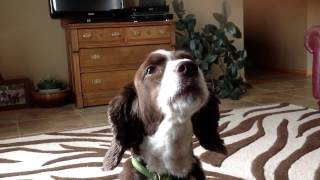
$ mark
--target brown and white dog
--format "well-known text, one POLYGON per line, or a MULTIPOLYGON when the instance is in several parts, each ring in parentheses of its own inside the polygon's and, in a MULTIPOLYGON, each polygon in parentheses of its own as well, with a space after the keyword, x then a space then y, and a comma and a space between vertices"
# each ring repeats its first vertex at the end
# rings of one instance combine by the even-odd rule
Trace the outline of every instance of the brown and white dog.
MULTIPOLYGON (((110 148, 106 154, 103 165, 105 170, 110 170, 115 168, 120 162, 123 155, 126 150, 131 150, 133 157, 140 160, 146 167, 150 171, 159 174, 166 174, 172 177, 180 178, 205 179, 199 160, 193 155, 192 140, 193 133, 198 138, 201 146, 208 150, 225 153, 225 148, 221 139, 217 131, 219 118, 218 99, 210 93, 206 84, 203 74, 193 60, 192 56, 184 51, 174 51, 158 50, 151 53, 140 67, 136 73, 133 82, 125 87, 120 95, 116 96, 111 102, 108 109, 108 119, 112 125, 114 136, 110 148)), ((130 161, 127 161, 124 165, 124 169, 119 179, 149 179, 134 169, 130 161)))

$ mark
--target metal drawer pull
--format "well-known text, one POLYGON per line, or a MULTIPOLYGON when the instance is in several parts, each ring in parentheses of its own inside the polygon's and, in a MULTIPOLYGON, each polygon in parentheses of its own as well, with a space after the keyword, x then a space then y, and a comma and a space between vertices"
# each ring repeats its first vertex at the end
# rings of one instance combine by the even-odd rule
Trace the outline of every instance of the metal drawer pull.
POLYGON ((91 84, 94 85, 98 85, 102 83, 102 79, 95 79, 91 81, 91 84))
POLYGON ((91 57, 90 58, 94 60, 100 59, 102 57, 98 54, 93 54, 89 56, 91 57))
POLYGON ((141 33, 138 31, 134 31, 132 32, 133 36, 137 37, 138 35, 139 37, 141 33))
POLYGON ((92 37, 92 33, 87 33, 89 32, 85 33, 82 35, 83 38, 88 39, 92 37))
POLYGON ((111 35, 112 37, 116 37, 120 36, 121 33, 119 32, 112 32, 111 35))
POLYGON ((163 35, 167 32, 163 29, 160 29, 159 32, 159 34, 163 35))

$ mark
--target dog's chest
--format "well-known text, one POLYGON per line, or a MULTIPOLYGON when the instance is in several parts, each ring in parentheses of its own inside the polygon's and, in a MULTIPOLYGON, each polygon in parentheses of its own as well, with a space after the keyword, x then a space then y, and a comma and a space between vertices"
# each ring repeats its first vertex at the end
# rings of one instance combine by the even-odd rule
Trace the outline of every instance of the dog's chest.
POLYGON ((192 151, 192 137, 193 133, 191 119, 183 123, 174 123, 175 121, 171 119, 164 119, 161 123, 158 129, 154 135, 145 138, 143 143, 141 144, 140 149, 141 155, 150 170, 160 173, 168 173, 179 176, 183 176, 187 175, 191 168, 193 156, 192 151))

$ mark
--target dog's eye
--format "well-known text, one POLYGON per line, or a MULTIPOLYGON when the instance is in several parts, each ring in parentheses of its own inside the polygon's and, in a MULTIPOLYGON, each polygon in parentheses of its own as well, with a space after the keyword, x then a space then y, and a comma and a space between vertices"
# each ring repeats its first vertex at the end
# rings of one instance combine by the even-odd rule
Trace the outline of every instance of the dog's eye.
POLYGON ((156 72, 156 67, 154 66, 148 66, 145 71, 145 75, 150 75, 156 72))

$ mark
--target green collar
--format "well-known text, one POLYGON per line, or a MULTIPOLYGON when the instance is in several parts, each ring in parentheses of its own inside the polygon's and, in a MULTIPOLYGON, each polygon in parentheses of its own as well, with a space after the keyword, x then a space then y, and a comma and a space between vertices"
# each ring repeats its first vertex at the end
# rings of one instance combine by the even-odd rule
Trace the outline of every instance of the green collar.
MULTIPOLYGON (((168 175, 161 175, 155 172, 152 172, 150 171, 135 158, 132 157, 131 160, 133 167, 140 173, 145 176, 149 179, 154 180, 172 180, 177 179, 172 176, 168 175)), ((182 178, 185 179, 187 178, 182 178)), ((179 177, 178 179, 180 179, 179 177)))

